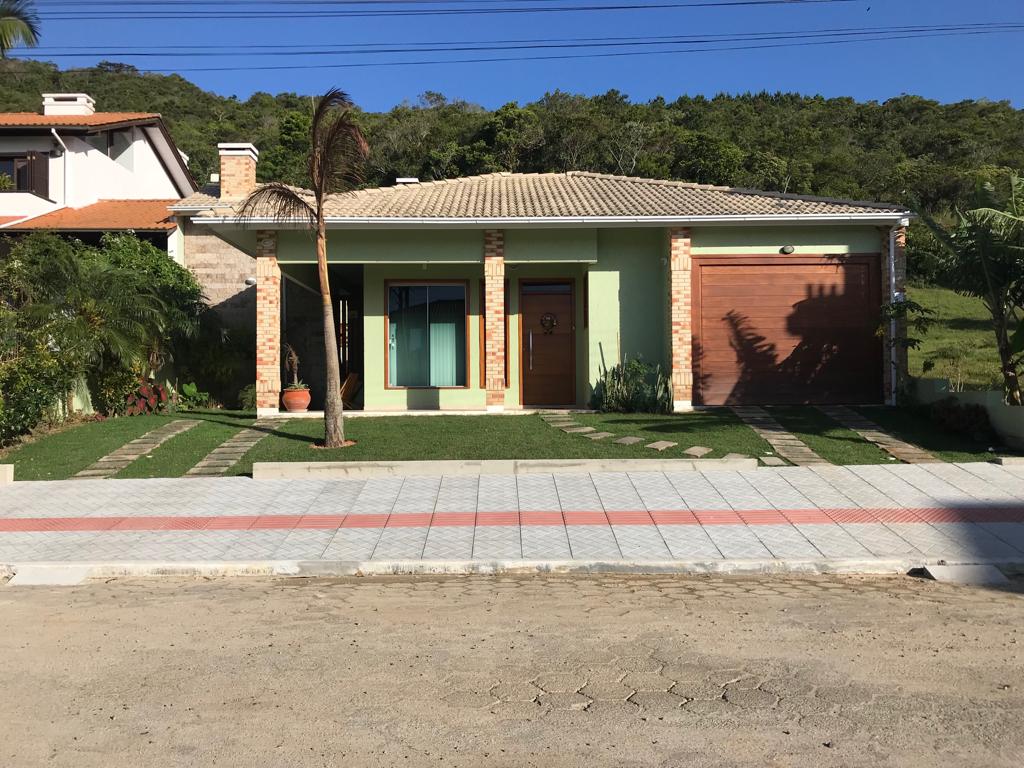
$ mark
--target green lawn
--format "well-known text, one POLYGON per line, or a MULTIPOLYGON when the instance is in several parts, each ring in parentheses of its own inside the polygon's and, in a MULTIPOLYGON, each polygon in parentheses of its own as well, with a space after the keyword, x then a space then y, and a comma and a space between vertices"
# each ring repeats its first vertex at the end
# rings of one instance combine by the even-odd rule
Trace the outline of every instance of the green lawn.
POLYGON ((857 408, 864 416, 895 436, 916 445, 946 461, 955 462, 984 461, 991 459, 992 455, 987 450, 989 445, 975 442, 965 436, 953 434, 939 429, 929 418, 925 408, 893 408, 882 406, 867 406, 857 408))
MULTIPOLYGON (((118 476, 125 477, 175 476, 181 474, 209 451, 201 451, 213 439, 208 430, 226 430, 225 438, 235 430, 253 422, 253 414, 222 411, 127 417, 89 422, 31 441, 5 455, 0 461, 15 464, 15 475, 18 480, 46 480, 65 479, 84 469, 106 454, 149 431, 178 418, 196 418, 206 422, 168 441, 153 452, 153 459, 139 459, 118 476)), ((220 442, 215 441, 210 449, 220 442)))
POLYGON ((921 376, 954 379, 961 375, 966 388, 979 389, 1000 388, 998 355, 989 314, 979 299, 962 296, 948 289, 917 287, 908 290, 909 297, 934 312, 934 324, 923 338, 920 348, 909 350, 909 371, 912 376, 921 376), (933 361, 934 367, 928 372, 923 371, 927 361, 933 361))
POLYGON ((438 416, 351 418, 346 421, 346 436, 358 442, 350 448, 329 450, 311 448, 312 444, 323 437, 322 421, 295 419, 282 423, 229 471, 234 474, 249 474, 254 461, 349 461, 443 459, 684 458, 683 449, 699 444, 714 449, 713 457, 733 452, 757 456, 768 452, 771 448, 729 411, 713 411, 674 416, 602 414, 574 416, 579 423, 621 436, 634 435, 647 441, 670 440, 680 445, 660 453, 642 447, 612 444, 612 438, 597 442, 550 427, 539 416, 438 416))
MULTIPOLYGON (((253 422, 250 414, 232 414, 221 412, 216 419, 204 414, 196 414, 204 419, 202 423, 162 444, 148 455, 133 462, 114 477, 123 478, 179 477, 223 442, 253 422)), ((187 418, 194 414, 182 414, 187 418)))
POLYGON ((887 453, 830 418, 816 408, 787 406, 768 408, 769 413, 784 427, 807 444, 816 453, 834 465, 892 463, 887 453))

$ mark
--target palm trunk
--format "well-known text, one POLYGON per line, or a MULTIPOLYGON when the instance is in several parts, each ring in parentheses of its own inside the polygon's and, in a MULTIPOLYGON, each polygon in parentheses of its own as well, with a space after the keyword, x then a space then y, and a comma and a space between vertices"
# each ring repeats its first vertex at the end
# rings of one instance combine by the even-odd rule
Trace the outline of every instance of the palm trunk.
POLYGON ((1022 400, 1019 377, 1013 360, 1014 354, 1010 340, 1005 313, 1001 311, 995 319, 996 323, 997 347, 1000 358, 1001 368, 1008 406, 1022 406, 1022 400))
POLYGON ((316 245, 318 270, 322 305, 325 351, 326 389, 324 415, 325 425, 325 447, 332 448, 342 447, 345 442, 343 414, 343 404, 341 392, 340 367, 336 337, 334 312, 329 280, 326 247, 326 229, 322 210, 318 205, 316 245))

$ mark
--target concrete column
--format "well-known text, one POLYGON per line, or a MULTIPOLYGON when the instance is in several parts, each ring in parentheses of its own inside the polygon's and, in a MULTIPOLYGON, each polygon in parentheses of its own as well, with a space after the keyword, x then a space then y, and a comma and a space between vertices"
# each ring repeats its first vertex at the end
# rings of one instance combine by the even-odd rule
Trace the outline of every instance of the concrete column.
POLYGON ((257 232, 256 287, 256 394, 258 415, 278 414, 281 387, 280 364, 281 336, 281 273, 277 258, 277 236, 275 231, 263 230, 257 232))
POLYGON ((484 355, 486 398, 487 411, 503 412, 505 403, 505 347, 506 343, 504 318, 505 304, 504 233, 500 230, 486 230, 484 234, 484 306, 485 326, 484 355))
POLYGON ((691 275, 690 230, 686 228, 671 228, 669 232, 669 282, 671 361, 671 381, 674 412, 692 411, 693 381, 691 299, 691 275))

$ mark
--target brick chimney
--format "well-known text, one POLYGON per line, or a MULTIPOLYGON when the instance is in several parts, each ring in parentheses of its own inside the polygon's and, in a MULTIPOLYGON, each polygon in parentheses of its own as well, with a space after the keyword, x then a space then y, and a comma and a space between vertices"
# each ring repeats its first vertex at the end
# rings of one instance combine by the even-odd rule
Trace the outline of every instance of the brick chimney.
POLYGON ((239 200, 244 198, 256 188, 256 168, 259 152, 252 143, 219 143, 218 147, 220 160, 220 199, 239 200))
POLYGON ((95 113, 95 100, 86 93, 46 93, 42 95, 43 101, 42 105, 43 115, 52 116, 80 116, 91 115, 95 113))

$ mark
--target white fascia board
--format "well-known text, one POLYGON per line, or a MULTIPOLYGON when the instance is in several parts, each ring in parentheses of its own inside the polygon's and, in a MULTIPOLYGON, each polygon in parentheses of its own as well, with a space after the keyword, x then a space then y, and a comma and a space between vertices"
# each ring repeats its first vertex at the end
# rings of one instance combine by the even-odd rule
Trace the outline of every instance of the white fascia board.
MULTIPOLYGON (((360 218, 350 217, 326 219, 327 226, 332 229, 421 228, 528 228, 563 227, 654 227, 699 225, 714 226, 794 224, 891 224, 909 219, 913 215, 908 211, 879 212, 878 213, 751 216, 621 217, 519 217, 497 218, 398 218, 374 217, 360 218)), ((198 216, 192 218, 192 223, 203 224, 234 225, 241 227, 272 227, 282 229, 305 229, 309 226, 303 220, 268 217, 251 217, 243 220, 235 217, 208 217, 198 216)))

